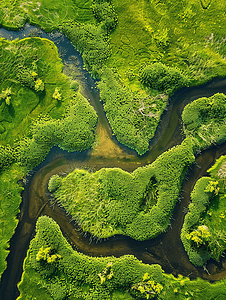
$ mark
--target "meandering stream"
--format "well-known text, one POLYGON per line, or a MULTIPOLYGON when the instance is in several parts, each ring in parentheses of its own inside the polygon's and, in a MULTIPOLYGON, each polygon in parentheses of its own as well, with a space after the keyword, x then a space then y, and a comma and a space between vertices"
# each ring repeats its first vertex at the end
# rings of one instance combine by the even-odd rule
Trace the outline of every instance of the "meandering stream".
MULTIPOLYGON (((218 147, 213 147, 205 151, 197 157, 196 162, 190 169, 182 186, 181 202, 177 204, 168 231, 155 239, 143 242, 139 242, 123 236, 116 236, 104 241, 96 243, 88 234, 85 238, 75 224, 71 223, 66 213, 57 206, 51 207, 47 185, 49 178, 54 174, 66 174, 75 168, 87 168, 93 170, 97 170, 103 167, 119 167, 130 172, 139 167, 151 162, 160 154, 175 145, 180 144, 183 138, 181 134, 181 113, 185 105, 194 100, 203 96, 211 96, 218 92, 226 93, 226 79, 216 79, 205 85, 197 87, 181 89, 175 93, 162 117, 154 138, 150 144, 150 151, 140 158, 135 152, 121 145, 113 136, 101 104, 96 84, 87 71, 84 70, 81 57, 66 37, 59 33, 46 34, 38 29, 40 36, 54 41, 60 52, 66 69, 68 64, 72 64, 77 71, 76 77, 80 84, 80 91, 87 98, 97 111, 99 120, 96 131, 100 134, 100 142, 95 149, 81 152, 69 153, 54 146, 43 163, 30 172, 24 182, 24 189, 22 196, 21 212, 19 216, 19 222, 15 233, 10 242, 10 253, 7 259, 8 266, 2 277, 0 289, 1 299, 16 299, 18 295, 17 284, 21 276, 23 263, 30 241, 34 235, 35 224, 38 217, 42 215, 48 215, 57 221, 67 239, 76 250, 91 256, 104 256, 113 255, 117 257, 126 254, 132 254, 145 263, 159 263, 166 272, 176 275, 181 274, 191 278, 200 277, 210 280, 218 280, 226 276, 226 259, 222 259, 219 263, 211 261, 206 265, 210 275, 201 268, 195 268, 189 261, 180 240, 180 231, 183 223, 184 213, 190 201, 189 195, 197 179, 206 174, 208 169, 220 155, 226 154, 226 142, 218 147)), ((0 36, 11 39, 18 37, 23 38, 36 28, 27 24, 22 31, 14 32, 0 29, 0 36)))

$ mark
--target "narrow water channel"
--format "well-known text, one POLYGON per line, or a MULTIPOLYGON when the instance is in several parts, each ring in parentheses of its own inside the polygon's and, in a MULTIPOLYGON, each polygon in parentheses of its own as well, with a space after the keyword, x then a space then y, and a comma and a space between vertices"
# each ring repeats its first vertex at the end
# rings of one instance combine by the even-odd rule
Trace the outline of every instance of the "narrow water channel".
MULTIPOLYGON (((220 155, 226 154, 226 143, 203 152, 196 160, 197 164, 193 165, 182 186, 181 201, 176 207, 168 231, 155 239, 143 242, 138 242, 130 238, 122 236, 116 236, 100 243, 93 242, 90 236, 84 237, 76 224, 71 223, 65 212, 56 206, 52 207, 49 201, 49 196, 46 183, 53 174, 65 175, 75 168, 87 168, 91 170, 97 170, 103 167, 119 167, 127 171, 131 172, 137 168, 151 162, 162 153, 173 146, 181 143, 183 138, 181 134, 181 113, 185 105, 194 100, 203 96, 209 97, 218 92, 226 93, 226 79, 216 79, 202 86, 182 89, 176 92, 170 100, 169 106, 163 114, 155 135, 150 144, 150 151, 140 158, 135 152, 123 146, 112 137, 112 133, 101 104, 95 82, 88 73, 84 70, 81 57, 71 44, 69 40, 60 33, 47 34, 39 30, 39 35, 54 41, 58 48, 66 68, 68 64, 76 64, 77 73, 76 77, 80 84, 81 93, 87 98, 97 111, 99 120, 98 127, 100 138, 100 144, 93 150, 69 153, 54 146, 45 161, 28 174, 22 195, 21 213, 18 217, 20 222, 10 243, 10 253, 7 259, 8 266, 2 277, 0 288, 1 299, 16 299, 18 295, 17 285, 21 276, 23 263, 29 244, 35 233, 34 228, 38 217, 42 215, 48 215, 57 221, 67 239, 76 250, 91 256, 104 256, 113 255, 117 257, 126 254, 132 254, 145 263, 159 263, 166 272, 176 275, 181 274, 191 278, 200 277, 210 280, 218 280, 226 276, 226 260, 222 259, 219 263, 212 261, 208 263, 207 268, 211 275, 207 274, 202 268, 195 268, 189 261, 180 240, 180 231, 183 223, 184 213, 190 201, 190 193, 197 179, 206 174, 208 169, 220 155)), ((0 36, 11 39, 18 37, 22 38, 28 35, 35 27, 26 24, 24 30, 17 32, 10 32, 0 28, 0 36)))

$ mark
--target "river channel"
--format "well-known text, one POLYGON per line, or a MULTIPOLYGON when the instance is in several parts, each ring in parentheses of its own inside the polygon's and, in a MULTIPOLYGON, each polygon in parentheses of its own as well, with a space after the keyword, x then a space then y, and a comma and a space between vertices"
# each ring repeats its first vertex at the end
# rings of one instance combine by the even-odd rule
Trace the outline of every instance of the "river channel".
POLYGON ((151 264, 156 263, 160 264, 165 272, 175 275, 181 274, 192 279, 198 277, 213 281, 226 277, 226 259, 222 258, 220 262, 210 260, 207 265, 208 273, 202 268, 196 268, 190 263, 180 240, 180 232, 190 199, 190 193, 199 177, 206 175, 207 171, 217 158, 226 153, 226 143, 216 146, 204 151, 196 158, 196 162, 189 170, 183 183, 179 202, 176 206, 167 232, 152 240, 141 242, 120 235, 101 241, 94 240, 89 234, 84 234, 74 223, 70 222, 70 216, 57 206, 52 206, 49 200, 50 196, 47 189, 48 180, 53 174, 66 175, 75 168, 84 168, 94 171, 104 167, 119 167, 127 171, 131 172, 138 167, 153 162, 157 156, 173 146, 180 144, 183 139, 181 121, 181 113, 185 105, 196 99, 204 96, 208 97, 218 92, 226 93, 226 79, 216 79, 202 86, 182 89, 176 92, 170 99, 168 107, 163 114, 155 135, 150 144, 150 150, 144 156, 140 157, 133 151, 119 143, 112 134, 111 129, 104 113, 95 81, 83 67, 82 58, 67 38, 60 33, 47 33, 27 24, 22 31, 8 31, 0 28, 0 36, 10 39, 21 38, 28 36, 32 33, 51 40, 55 43, 65 66, 65 74, 72 68, 76 71, 74 76, 80 83, 80 92, 91 102, 98 114, 97 132, 99 136, 99 143, 92 149, 81 152, 68 153, 54 146, 42 164, 30 172, 23 182, 24 186, 22 197, 21 212, 18 217, 19 221, 16 231, 10 242, 10 251, 7 261, 8 266, 2 277, 0 288, 1 299, 15 300, 18 296, 17 284, 21 277, 23 263, 30 241, 35 236, 35 226, 38 216, 47 215, 53 218, 59 225, 64 235, 75 250, 90 256, 108 256, 113 255, 117 257, 127 254, 132 254, 145 263, 151 264))

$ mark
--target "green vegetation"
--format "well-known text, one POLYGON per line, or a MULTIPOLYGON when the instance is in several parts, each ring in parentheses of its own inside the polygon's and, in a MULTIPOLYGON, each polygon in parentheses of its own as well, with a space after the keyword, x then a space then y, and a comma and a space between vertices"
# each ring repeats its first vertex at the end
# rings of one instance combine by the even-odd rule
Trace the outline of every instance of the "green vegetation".
MULTIPOLYGON (((101 87, 107 115, 114 133, 119 141, 135 150, 141 155, 147 151, 163 110, 166 105, 166 98, 158 97, 153 101, 153 97, 163 92, 171 95, 173 91, 184 86, 201 84, 215 77, 226 75, 225 60, 226 53, 224 25, 225 18, 222 1, 216 0, 209 3, 203 0, 198 1, 188 0, 175 1, 167 0, 163 3, 158 1, 137 0, 125 1, 114 0, 110 1, 104 0, 87 1, 75 0, 66 0, 62 3, 55 0, 48 1, 44 0, 29 2, 4 0, 0 5, 0 24, 5 27, 14 29, 22 27, 26 21, 39 26, 48 31, 57 29, 66 34, 82 55, 86 67, 94 77, 102 77, 101 87), (106 76, 116 83, 113 92, 109 91, 109 86, 106 82, 106 76), (112 92, 116 96, 112 104, 110 100, 112 92), (111 74, 112 67, 117 74, 111 74), (120 82, 114 78, 120 77, 120 82), (109 94, 106 98, 106 92, 109 94)), ((42 82, 37 79, 36 89, 43 89, 42 82)), ((6 97, 8 105, 10 100, 6 97)))
POLYGON ((146 67, 160 61, 164 66, 176 68, 181 71, 184 76, 188 77, 191 85, 204 83, 216 76, 225 76, 225 30, 223 25, 226 17, 223 11, 223 4, 221 0, 216 0, 211 2, 207 9, 203 9, 202 3, 205 1, 181 0, 177 1, 167 0, 163 1, 131 0, 129 1, 111 0, 118 18, 118 24, 116 28, 112 33, 110 43, 112 50, 112 54, 110 58, 107 62, 107 67, 116 67, 123 80, 134 90, 138 90, 142 87, 138 80, 140 71, 146 67), (128 73, 135 74, 132 81, 127 77, 128 73))
MULTIPOLYGON (((76 170, 60 181, 55 183, 54 177, 50 180, 49 187, 50 191, 55 191, 56 200, 68 211, 76 222, 81 225, 83 231, 88 232, 99 238, 104 238, 118 234, 123 234, 131 237, 137 240, 144 240, 153 238, 165 231, 169 224, 171 215, 179 196, 182 180, 187 169, 194 161, 194 152, 201 150, 213 144, 223 142, 226 137, 224 133, 224 121, 225 114, 226 96, 222 94, 216 94, 209 98, 201 98, 186 106, 183 113, 184 129, 186 137, 182 144, 167 151, 157 158, 155 162, 150 165, 137 169, 131 174, 125 172, 120 169, 102 169, 98 172, 92 173, 82 170, 76 170), (200 138, 201 134, 205 129, 207 133, 204 139, 200 138), (209 133, 205 128, 210 128, 212 126, 213 130, 209 133), (221 114, 221 118, 217 119, 219 109, 221 114), (218 135, 220 130, 223 135, 218 135)), ((195 209, 197 215, 199 210, 195 209)), ((191 240, 196 237, 191 236, 191 240)), ((202 234, 201 228, 199 233, 202 234)))
POLYGON ((207 98, 206 97, 200 98, 187 105, 184 110, 182 114, 182 118, 184 126, 184 132, 186 136, 192 139, 193 143, 197 149, 203 149, 208 147, 212 144, 219 144, 225 141, 226 135, 226 127, 225 123, 226 109, 226 95, 217 93, 211 97, 207 98))
POLYGON ((18 223, 18 219, 16 217, 19 212, 19 206, 21 202, 21 192, 23 189, 20 184, 16 183, 26 174, 26 169, 13 165, 3 172, 0 172, 0 242, 0 277, 6 267, 6 258, 9 252, 8 247, 9 249, 9 241, 11 238, 18 223))
POLYGON ((168 67, 165 65, 159 62, 160 63, 155 63, 151 65, 149 65, 143 69, 141 75, 140 73, 140 78, 141 82, 150 88, 165 92, 169 94, 170 94, 181 87, 188 85, 188 79, 183 75, 181 73, 178 69, 170 67, 168 67))
POLYGON ((51 42, 45 39, 37 38, 29 38, 22 40, 8 41, 2 38, 0 41, 1 68, 0 73, 2 81, 0 88, 1 92, 0 109, 0 124, 3 129, 0 135, 1 146, 0 159, 0 166, 7 165, 15 160, 21 164, 29 167, 33 167, 42 161, 54 145, 58 145, 62 148, 69 151, 80 151, 89 148, 94 140, 94 136, 93 129, 97 121, 96 113, 86 100, 79 93, 71 92, 69 79, 62 72, 63 64, 59 58, 56 46, 51 42))
POLYGON ((45 157, 53 145, 60 145, 60 147, 69 151, 79 151, 89 148, 94 140, 94 130, 97 120, 96 112, 78 92, 73 92, 70 88, 70 81, 62 72, 63 64, 58 55, 56 46, 48 40, 39 38, 29 38, 21 40, 10 41, 0 38, 0 53, 1 63, 0 74, 1 80, 0 91, 0 238, 1 242, 0 253, 1 260, 0 265, 0 276, 6 267, 5 259, 8 253, 9 241, 13 234, 18 222, 16 218, 21 200, 22 187, 17 184, 25 175, 28 170, 41 162, 45 157))
POLYGON ((20 0, 16 1, 6 0, 2 0, 0 6, 0 25, 6 28, 15 30, 21 28, 27 22, 39 26, 48 32, 58 29, 58 27, 63 21, 71 19, 75 22, 89 22, 94 20, 93 14, 90 9, 92 2, 91 0, 66 0, 63 2, 53 0, 27 1, 20 0))
POLYGON ((178 197, 182 180, 187 167, 194 161, 194 157, 191 146, 185 142, 178 146, 173 148, 161 155, 153 164, 137 169, 131 174, 117 168, 111 169, 104 168, 94 173, 83 170, 75 170, 60 181, 55 177, 51 178, 49 184, 49 190, 54 191, 58 185, 58 189, 55 192, 56 200, 64 207, 81 226, 84 231, 88 231, 93 235, 100 238, 104 238, 118 234, 124 234, 138 240, 144 240, 155 237, 164 231, 169 226, 169 219, 171 215, 178 197))
POLYGON ((172 300, 177 299, 181 300, 188 299, 200 300, 219 299, 225 297, 225 279, 213 284, 201 279, 191 280, 180 275, 176 278, 172 275, 168 275, 164 273, 159 265, 146 265, 132 256, 128 255, 117 258, 113 257, 101 258, 88 257, 73 250, 63 236, 58 225, 50 218, 43 216, 38 219, 36 227, 36 236, 31 242, 24 264, 24 270, 21 281, 19 284, 20 296, 16 299, 20 300, 37 299, 58 300, 69 299, 88 300, 92 299, 99 300, 112 300, 153 299, 172 300))
POLYGON ((208 170, 210 177, 203 177, 198 180, 191 195, 192 202, 189 206, 189 213, 186 215, 181 233, 181 239, 191 262, 198 266, 204 265, 208 259, 212 258, 218 261, 226 248, 226 206, 225 202, 226 192, 225 187, 226 165, 226 156, 222 156, 216 162, 212 168, 208 170))
POLYGON ((55 120, 48 116, 41 117, 32 124, 31 131, 32 138, 26 138, 19 141, 17 151, 17 161, 21 164, 32 168, 43 160, 54 145, 57 145, 63 149, 69 151, 81 151, 89 148, 94 141, 94 136, 93 129, 97 122, 97 118, 96 113, 85 98, 78 94, 72 98, 62 120, 55 120))
POLYGON ((58 55, 56 46, 51 42, 45 39, 35 38, 29 38, 21 40, 10 41, 0 38, 0 46, 1 68, 0 70, 1 82, 0 88, 1 94, 9 88, 11 93, 10 105, 7 105, 3 99, 0 100, 0 124, 5 129, 0 136, 0 143, 5 146, 8 144, 12 147, 15 141, 29 135, 29 128, 33 120, 37 118, 42 113, 48 114, 54 119, 61 118, 65 111, 65 108, 68 104, 72 94, 69 88, 69 80, 62 72, 63 65, 58 55), (57 85, 60 87, 63 97, 61 104, 51 98, 57 85), (39 78, 45 86, 43 91, 43 85, 35 88, 39 78))
POLYGON ((129 147, 136 150, 140 156, 149 150, 149 142, 154 135, 155 131, 160 119, 160 117, 167 103, 168 98, 164 93, 156 96, 146 96, 138 93, 134 93, 126 86, 123 83, 118 76, 113 70, 107 69, 101 76, 102 80, 98 85, 100 92, 101 99, 104 104, 104 109, 113 131, 119 141, 129 147))

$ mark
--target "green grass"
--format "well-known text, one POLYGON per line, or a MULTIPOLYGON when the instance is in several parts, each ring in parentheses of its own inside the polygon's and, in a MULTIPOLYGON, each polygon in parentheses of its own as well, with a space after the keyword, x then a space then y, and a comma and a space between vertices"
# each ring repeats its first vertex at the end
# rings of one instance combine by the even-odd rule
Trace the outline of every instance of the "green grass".
POLYGON ((193 143, 196 148, 201 150, 208 147, 212 144, 221 144, 225 140, 226 136, 225 134, 226 130, 225 124, 226 108, 226 96, 222 93, 218 93, 209 98, 203 97, 198 99, 187 105, 184 109, 182 114, 182 118, 184 130, 185 135, 193 140, 193 143))
POLYGON ((82 23, 87 22, 94 21, 93 15, 90 9, 92 2, 91 0, 66 0, 62 1, 50 0, 41 0, 39 1, 35 0, 30 3, 32 1, 15 0, 17 1, 9 0, 2 0, 0 7, 0 22, 1 26, 12 29, 18 29, 24 25, 27 21, 32 24, 42 27, 46 31, 51 31, 58 28, 59 24, 66 20, 70 19, 76 22, 82 23))
POLYGON ((72 216, 81 226, 83 231, 87 231, 99 238, 104 238, 112 236, 116 234, 123 234, 131 237, 137 240, 144 240, 153 238, 165 231, 169 224, 169 220, 179 195, 181 182, 188 166, 194 161, 194 157, 192 149, 192 145, 187 139, 181 145, 174 147, 157 158, 155 162, 142 168, 138 168, 131 174, 118 168, 110 169, 103 168, 99 171, 93 173, 83 170, 75 170, 60 181, 53 182, 55 177, 50 181, 49 186, 51 191, 58 187, 55 193, 56 199, 72 216))
POLYGON ((145 286, 146 290, 155 291, 154 295, 150 294, 149 299, 173 300, 177 299, 182 300, 189 299, 195 300, 224 299, 226 294, 225 279, 212 284, 199 278, 191 281, 186 277, 179 275, 177 279, 172 275, 168 275, 164 273, 159 265, 150 265, 144 264, 131 255, 123 256, 119 258, 112 257, 98 258, 86 256, 77 252, 72 249, 63 236, 58 225, 50 218, 45 216, 39 218, 36 227, 36 236, 31 242, 24 264, 24 271, 19 285, 20 296, 16 299, 20 300, 41 299, 52 299, 57 300, 61 299, 86 300, 90 299, 101 300, 114 300, 123 299, 127 300, 138 299, 148 299, 148 293, 141 289, 137 290, 138 286, 145 286), (44 259, 40 261, 37 260, 37 255, 41 247, 45 249, 50 247, 51 251, 49 255, 59 254, 62 257, 53 263, 49 263, 44 259), (159 287, 158 292, 156 287, 159 287))
POLYGON ((130 85, 133 90, 138 90, 142 87, 138 80, 139 71, 145 66, 157 62, 162 62, 168 66, 175 67, 179 69, 192 80, 192 84, 200 84, 216 76, 221 76, 226 74, 225 61, 225 43, 224 38, 225 34, 225 30, 223 25, 226 17, 223 11, 224 4, 220 0, 212 1, 208 9, 202 9, 201 1, 185 0, 181 0, 177 1, 167 0, 163 2, 156 1, 136 0, 127 1, 113 0, 112 2, 118 17, 118 24, 115 31, 111 35, 111 42, 112 54, 106 65, 110 67, 116 67, 126 84, 130 85), (131 82, 127 75, 133 73, 135 76, 131 82))
POLYGON ((34 167, 43 160, 53 145, 59 145, 69 151, 79 151, 89 148, 94 140, 94 134, 93 130, 97 121, 96 113, 87 101, 77 92, 73 92, 70 88, 70 79, 62 73, 63 65, 58 55, 56 46, 48 40, 39 38, 27 38, 22 40, 8 41, 1 37, 0 42, 0 75, 1 79, 0 88, 0 123, 2 129, 0 133, 0 228, 1 245, 0 250, 0 276, 6 267, 5 259, 8 253, 9 241, 13 234, 18 222, 16 218, 21 200, 20 193, 22 189, 17 183, 26 173, 29 167, 34 167), (44 82, 44 91, 36 86, 37 80, 44 82), (58 100, 53 97, 57 87, 59 94, 58 100), (10 165, 15 161, 20 163, 20 167, 16 164, 10 165))
POLYGON ((63 65, 58 53, 56 46, 51 42, 45 39, 37 38, 29 38, 21 40, 9 41, 1 38, 0 43, 0 50, 1 64, 0 75, 2 80, 0 86, 0 93, 8 88, 11 88, 11 101, 10 106, 6 104, 5 99, 1 98, 0 103, 0 123, 4 130, 0 136, 0 144, 5 145, 10 144, 12 147, 16 140, 19 140, 23 137, 29 135, 29 128, 33 120, 37 118, 40 114, 49 114, 53 119, 61 118, 65 111, 65 107, 67 106, 72 95, 69 79, 62 73, 63 65), (30 82, 34 81, 30 73, 35 69, 38 76, 44 83, 45 88, 43 92, 37 92, 33 86, 29 86, 30 82), (60 88, 60 92, 62 95, 62 102, 56 100, 52 97, 56 87, 60 88), (26 78, 28 80, 18 77, 18 73, 22 65, 24 75, 27 70, 26 78))
POLYGON ((216 162, 212 168, 208 170, 210 177, 203 177, 198 180, 192 192, 191 197, 192 202, 189 206, 189 213, 186 215, 181 234, 181 238, 190 260, 193 264, 201 266, 205 264, 208 259, 212 258, 218 261, 226 248, 226 204, 225 200, 226 196, 225 184, 226 166, 226 156, 221 156, 216 162), (200 228, 205 228, 205 234, 201 233, 200 228), (198 238, 190 238, 193 236, 198 236, 198 238))
POLYGON ((23 189, 21 185, 17 183, 26 173, 26 169, 14 165, 5 171, 0 173, 0 242, 0 276, 1 276, 6 267, 6 262, 5 260, 9 252, 8 247, 9 249, 9 241, 11 238, 18 223, 18 219, 16 217, 19 212, 19 206, 21 202, 21 192, 23 189))

